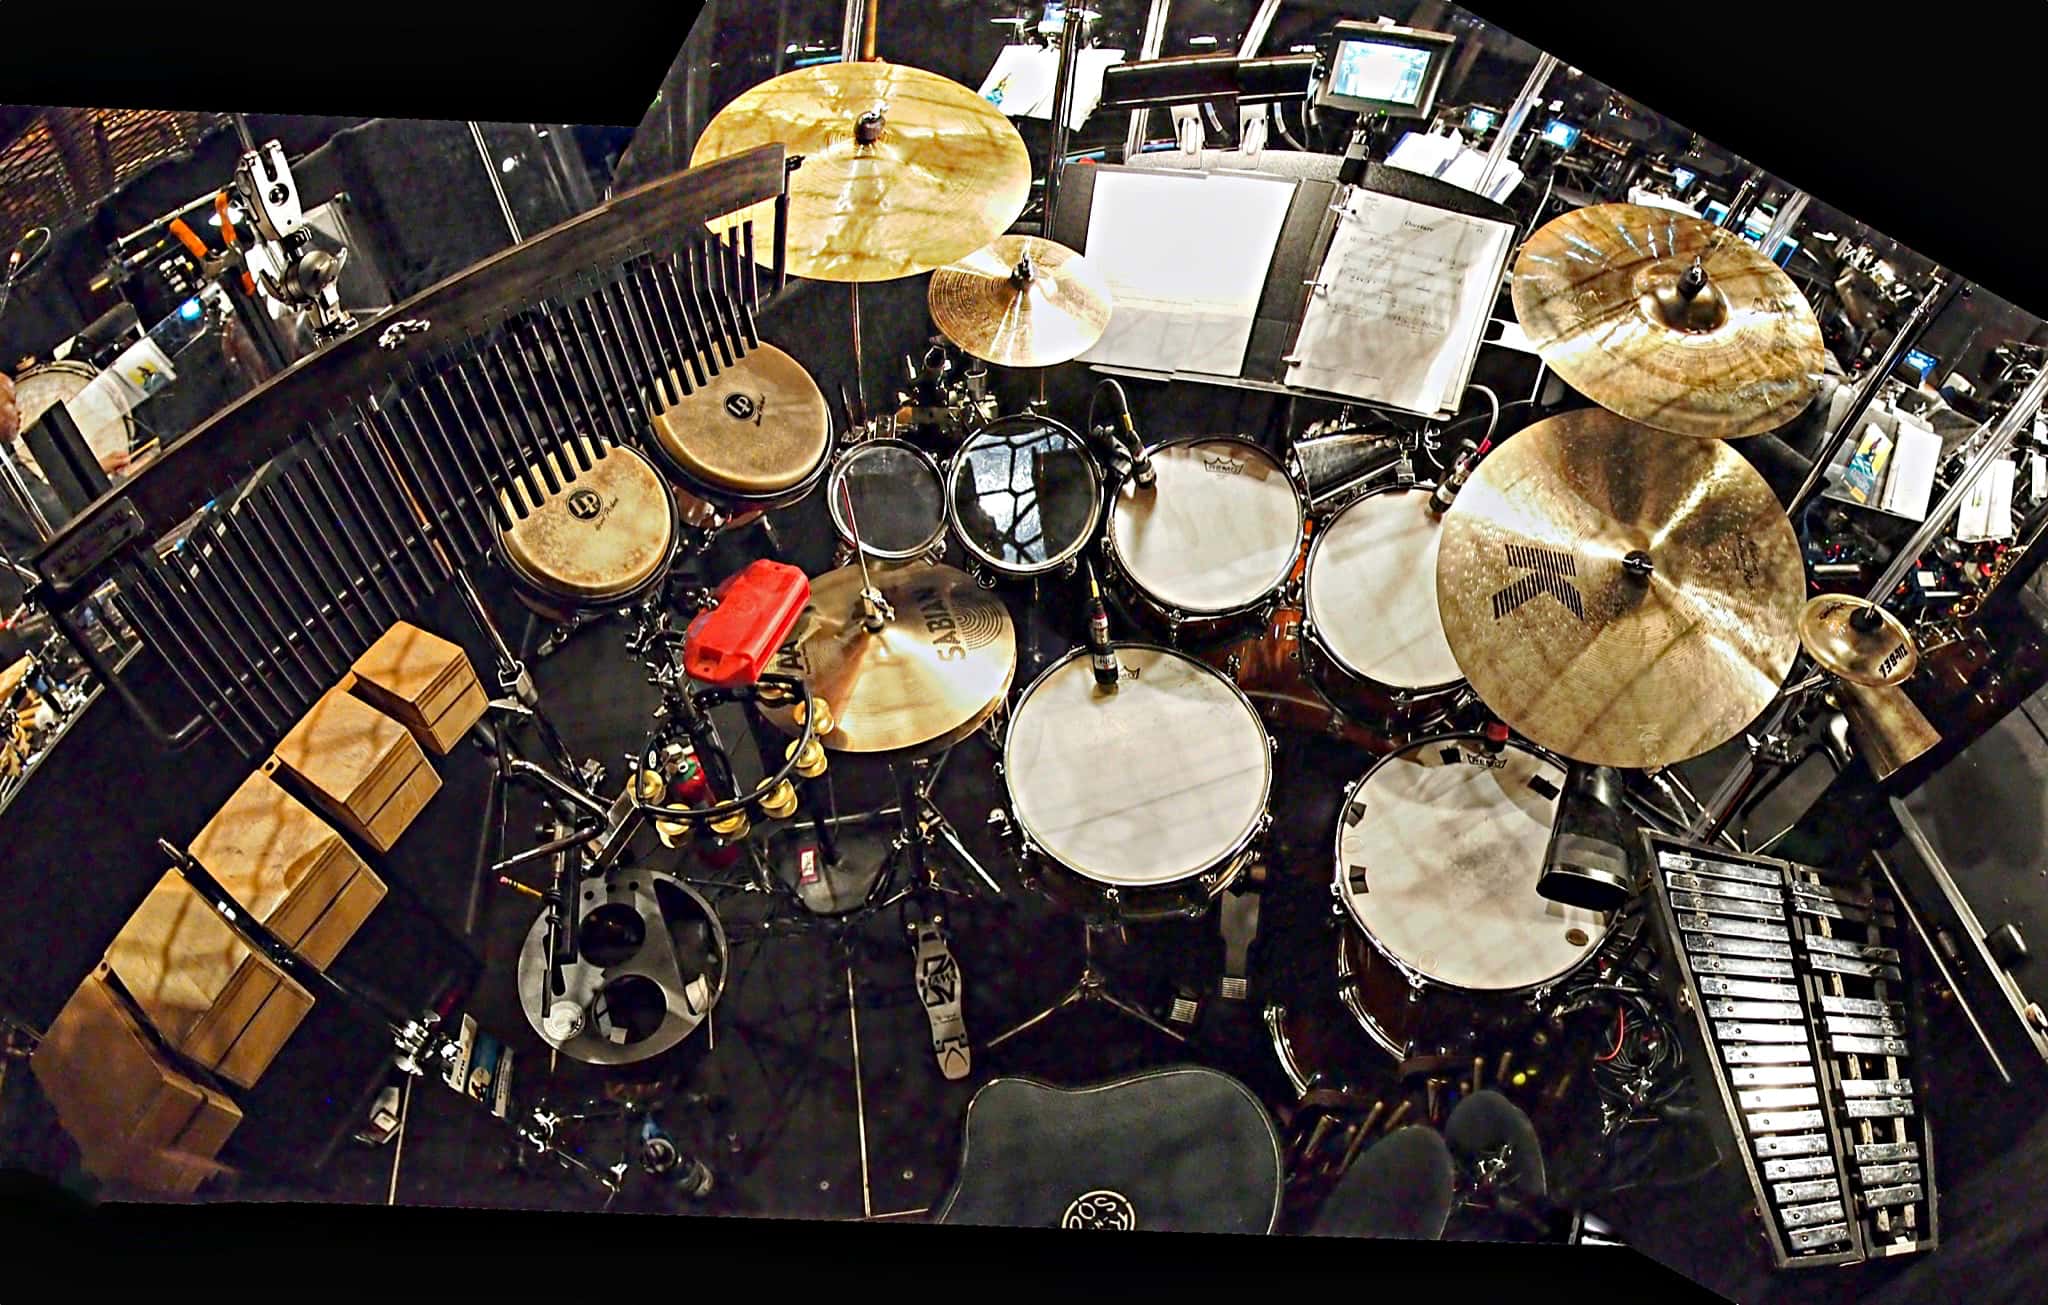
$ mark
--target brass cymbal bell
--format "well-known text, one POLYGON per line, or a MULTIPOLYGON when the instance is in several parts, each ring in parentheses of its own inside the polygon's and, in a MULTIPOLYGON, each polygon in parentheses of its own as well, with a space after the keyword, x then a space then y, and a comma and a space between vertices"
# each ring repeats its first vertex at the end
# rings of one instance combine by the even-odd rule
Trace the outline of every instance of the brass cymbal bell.
MULTIPOLYGON (((831 729, 818 737, 830 751, 915 755, 942 750, 972 733, 1001 705, 1014 677, 1017 655, 1014 627, 1005 604, 963 572, 941 565, 877 566, 871 563, 865 573, 858 563, 813 578, 810 601, 777 659, 778 668, 800 673, 814 693, 831 703, 831 729), (870 578, 879 604, 864 603, 862 594, 870 578)), ((793 711, 773 711, 766 715, 789 733, 800 732, 793 711)))
POLYGON ((1541 358, 1569 384, 1606 409, 1660 430, 1701 438, 1736 438, 1776 429, 1797 417, 1816 393, 1824 368, 1824 347, 1816 315, 1789 277, 1752 244, 1699 218, 1643 205, 1607 204, 1573 210, 1543 226, 1526 241, 1513 269, 1512 298, 1519 323, 1541 358))
POLYGON ((1841 594, 1822 594, 1810 600, 1801 611, 1798 628, 1801 645, 1820 669, 1842 680, 1869 687, 1895 686, 1910 678, 1918 668, 1917 647, 1905 626, 1887 610, 1862 598, 1841 594))
MULTIPOLYGON (((1017 221, 1030 194, 1030 160, 1021 135, 999 109, 957 82, 917 68, 881 61, 826 63, 794 70, 750 88, 714 115, 691 154, 694 167, 777 142, 802 163, 788 176, 788 272, 809 279, 860 283, 893 280, 945 266, 987 244, 1017 221)), ((772 229, 772 202, 731 214, 710 224, 718 232, 751 218, 758 232, 772 229)), ((772 242, 756 240, 757 258, 772 260, 772 242)))
POLYGON ((1474 691, 1502 720, 1536 744, 1573 761, 1625 768, 1662 767, 1702 753, 1731 738, 1772 702, 1798 654, 1797 617, 1806 579, 1797 539, 1768 485, 1732 447, 1652 430, 1600 409, 1583 409, 1542 420, 1507 439, 1479 464, 1444 516, 1437 577, 1440 615, 1453 655, 1474 691))
POLYGON ((1058 243, 1029 235, 1006 235, 933 274, 928 289, 928 306, 935 325, 950 340, 968 354, 999 365, 1023 367, 1048 366, 1073 360, 1099 340, 1109 320, 1113 301, 1106 277, 1085 257, 1058 243))

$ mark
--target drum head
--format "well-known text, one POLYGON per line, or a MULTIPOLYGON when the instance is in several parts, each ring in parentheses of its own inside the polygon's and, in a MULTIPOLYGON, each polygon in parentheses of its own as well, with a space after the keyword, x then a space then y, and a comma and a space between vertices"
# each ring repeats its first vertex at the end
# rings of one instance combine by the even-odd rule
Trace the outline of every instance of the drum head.
POLYGON ((1004 776, 1019 827, 1048 857, 1085 878, 1113 886, 1140 887, 1173 883, 1217 866, 1246 844, 1265 813, 1271 785, 1271 748, 1258 714, 1235 686, 1204 664, 1167 649, 1141 644, 1117 644, 1123 677, 1115 693, 1099 693, 1085 651, 1072 652, 1041 675, 1014 708, 1004 750, 1004 776))
POLYGON ((1337 839, 1336 887, 1354 920, 1382 952, 1409 969, 1446 986, 1469 990, 1515 990, 1542 984, 1567 974, 1594 952, 1609 928, 1604 916, 1542 899, 1535 889, 1564 776, 1562 768, 1515 744, 1489 756, 1469 736, 1444 737, 1424 741, 1384 758, 1355 785, 1346 802, 1337 839))
POLYGON ((682 469, 715 488, 747 495, 773 494, 801 484, 825 459, 831 436, 831 420, 826 400, 809 374, 792 356, 765 342, 657 416, 650 423, 659 445, 682 469))
POLYGON ((1305 512, 1299 492, 1278 462, 1260 448, 1239 440, 1217 439, 1164 445, 1150 451, 1157 484, 1143 489, 1128 481, 1120 489, 1112 512, 1111 531, 1117 558, 1127 576, 1141 591, 1165 607, 1193 614, 1227 613, 1246 608, 1276 590, 1291 572, 1302 545, 1305 512))
MULTIPOLYGON (((501 537, 507 561, 534 586, 570 598, 603 600, 627 594, 648 581, 668 562, 676 542, 675 506, 665 483, 644 456, 626 447, 611 447, 598 456, 591 470, 578 475, 521 520, 505 498, 514 523, 501 537)), ((545 489, 537 463, 531 476, 545 489)))
POLYGON ((1018 576, 1035 575, 1063 564, 1080 552, 1094 532, 1101 512, 1100 473, 1079 437, 1068 428, 1039 416, 1005 417, 974 434, 955 455, 949 471, 949 504, 955 528, 968 552, 995 570, 1018 576))
MULTIPOLYGON (((87 364, 64 359, 29 371, 14 380, 20 429, 27 430, 53 406, 71 403, 99 374, 87 364)), ((70 413, 83 438, 96 457, 130 449, 135 431, 133 418, 129 414, 95 406, 92 410, 70 413)))
POLYGON ((925 452, 901 440, 885 439, 858 444, 843 453, 832 474, 827 505, 841 537, 850 544, 856 535, 868 556, 894 561, 921 556, 939 540, 945 529, 945 507, 941 474, 936 464, 925 452))
POLYGON ((1445 636, 1438 608, 1436 576, 1441 523, 1428 512, 1429 492, 1398 489, 1361 498, 1338 513, 1315 539, 1306 569, 1305 604, 1308 617, 1329 653, 1348 670, 1395 689, 1445 688, 1462 677, 1445 636))

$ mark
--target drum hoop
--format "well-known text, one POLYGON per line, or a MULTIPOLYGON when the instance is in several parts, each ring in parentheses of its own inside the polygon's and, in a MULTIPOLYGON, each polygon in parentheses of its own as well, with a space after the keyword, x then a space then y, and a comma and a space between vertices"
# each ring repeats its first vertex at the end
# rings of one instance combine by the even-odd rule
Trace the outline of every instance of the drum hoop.
MULTIPOLYGON (((1142 886, 1111 884, 1063 861, 1051 851, 1044 838, 1031 828, 1018 808, 1013 767, 1008 764, 1021 709, 1055 672, 1090 653, 1085 645, 1073 649, 1046 666, 1024 689, 1008 712, 1002 746, 1004 788, 1013 822, 1025 840, 1052 864, 1095 885, 1136 892, 1169 889, 1236 862, 1247 853, 1269 821, 1274 765, 1270 734, 1262 752, 1263 792, 1259 811, 1247 828, 1223 853, 1202 866, 1176 878, 1142 886)), ((1265 721, 1244 691, 1227 676, 1182 651, 1149 641, 1129 640, 1112 642, 1112 649, 1134 648, 1163 653, 1185 661, 1214 677, 1229 689, 1264 735, 1265 721)))
MULTIPOLYGON (((82 377, 88 385, 102 373, 87 363, 74 359, 62 359, 36 366, 12 378, 17 389, 24 383, 32 380, 39 375, 74 375, 82 377)), ((131 445, 137 429, 132 411, 123 411, 120 415, 122 425, 129 435, 131 445)), ((68 403, 70 399, 59 399, 59 403, 68 403)), ((38 421, 43 413, 38 413, 38 421)))
POLYGON ((630 598, 658 582, 672 567, 681 542, 682 524, 679 505, 672 487, 650 455, 626 444, 611 444, 604 454, 621 452, 638 457, 653 474, 668 509, 669 527, 669 543, 664 557, 647 579, 603 596, 565 593, 532 573, 514 557, 504 543, 504 530, 493 533, 493 546, 499 560, 517 580, 547 596, 549 600, 579 607, 593 607, 617 603, 630 598))
POLYGON ((1390 484, 1369 489, 1331 513, 1322 526, 1314 531, 1308 546, 1308 554, 1301 581, 1302 628, 1304 633, 1323 655, 1348 674, 1391 693, 1402 693, 1414 698, 1427 698, 1455 690, 1469 682, 1462 676, 1443 682, 1418 686, 1396 685, 1378 678, 1356 666, 1336 651, 1322 635, 1310 606, 1314 571, 1319 553, 1335 523, 1349 511, 1368 500, 1395 491, 1428 493, 1418 487, 1390 484))
MULTIPOLYGON (((832 462, 832 468, 827 478, 827 512, 843 539, 850 539, 851 532, 842 517, 838 489, 843 482, 842 471, 866 450, 879 447, 889 447, 909 452, 933 475, 943 501, 947 487, 943 472, 936 460, 924 450, 906 440, 885 436, 848 445, 832 462)), ((863 543, 859 547, 868 557, 886 561, 904 561, 924 556, 946 533, 949 513, 942 509, 937 526, 923 542, 910 550, 882 550, 863 543)))
POLYGON ((946 463, 942 486, 945 503, 945 528, 949 528, 969 555, 993 571, 1013 578, 1032 578, 1063 566, 1079 555, 1095 537, 1103 521, 1103 477, 1085 441, 1072 429, 1050 418, 1013 415, 979 427, 967 437, 946 463), (960 525, 954 486, 965 456, 984 435, 997 432, 1008 422, 1030 422, 1051 427, 1067 435, 1081 453, 1092 483, 1091 504, 1087 523, 1076 543, 1040 564, 1028 568, 997 560, 977 546, 960 525))
MULTIPOLYGON (((1484 993, 1490 996, 1508 997, 1538 993, 1574 975, 1602 949, 1614 926, 1612 915, 1575 964, 1540 981, 1513 988, 1467 988, 1422 971, 1393 954, 1360 917, 1344 879, 1343 846, 1345 829, 1343 814, 1355 801, 1357 793, 1380 769, 1411 751, 1452 742, 1484 740, 1484 735, 1468 732, 1455 732, 1428 736, 1379 758, 1345 789, 1332 850, 1332 887, 1349 922, 1380 957, 1413 983, 1450 991, 1484 993)), ((1504 746, 1524 751, 1557 768, 1565 769, 1564 759, 1519 737, 1507 740, 1504 746)))
POLYGON ((1172 604, 1152 594, 1123 561, 1116 546, 1114 521, 1123 496, 1118 493, 1105 518, 1103 536, 1108 554, 1126 580, 1156 608, 1175 611, 1202 618, 1229 618, 1255 611, 1269 602, 1285 587, 1304 548, 1303 538, 1310 515, 1306 493, 1284 461, 1259 444, 1240 435, 1175 437, 1146 447, 1145 452, 1148 458, 1168 449, 1184 445, 1226 443, 1241 445, 1272 464, 1282 477, 1292 494, 1296 508, 1295 540, 1279 576, 1272 585, 1247 602, 1224 608, 1201 608, 1172 604))
POLYGON ((828 437, 823 453, 801 479, 784 489, 758 492, 744 491, 714 481, 685 467, 664 448, 658 438, 644 434, 631 445, 619 444, 614 447, 632 447, 650 460, 667 480, 680 483, 688 492, 717 508, 725 504, 738 504, 748 511, 757 508, 766 511, 793 504, 808 496, 834 465, 840 442, 836 435, 828 437))

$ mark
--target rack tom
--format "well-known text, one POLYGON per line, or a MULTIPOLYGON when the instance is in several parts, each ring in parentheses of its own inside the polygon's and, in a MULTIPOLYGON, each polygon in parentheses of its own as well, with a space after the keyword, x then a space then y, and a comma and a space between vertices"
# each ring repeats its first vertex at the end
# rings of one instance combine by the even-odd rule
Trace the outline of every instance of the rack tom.
POLYGON ((1490 1036, 1530 1027, 1546 994, 1597 952, 1611 925, 1607 916, 1545 900, 1535 891, 1565 774, 1562 766, 1528 747, 1512 742, 1493 750, 1476 735, 1444 735, 1425 740, 1383 758, 1353 784, 1340 811, 1333 892, 1346 919, 1338 962, 1340 998, 1372 1040, 1397 1059, 1440 1051, 1468 1055, 1490 1036))
POLYGON ((907 561, 931 557, 941 550, 947 522, 943 475, 935 460, 918 447, 899 439, 883 438, 852 445, 839 456, 827 486, 827 507, 848 562, 856 545, 872 560, 907 561))
POLYGON ((1110 583, 1133 613, 1177 645, 1203 646, 1251 633, 1272 613, 1303 549, 1308 506, 1299 485, 1275 457, 1250 441, 1228 437, 1173 441, 1148 449, 1157 482, 1148 488, 1127 480, 1118 490, 1103 543, 1110 583))
POLYGON ((813 492, 827 475, 832 434, 830 411, 813 378, 793 357, 764 342, 652 417, 649 452, 676 490, 681 522, 706 534, 749 523, 767 512, 793 505, 813 492))
POLYGON ((512 525, 499 534, 496 545, 522 603, 542 616, 564 625, 586 616, 622 609, 661 592, 676 554, 681 526, 675 496, 651 462, 637 451, 618 445, 596 452, 586 443, 594 465, 569 479, 563 475, 564 464, 547 457, 531 465, 520 483, 532 482, 542 493, 537 507, 527 502, 524 489, 501 498, 512 525))
POLYGON ((1338 512, 1316 535, 1310 548, 1303 586, 1302 658, 1312 684, 1342 713, 1401 743, 1435 730, 1466 693, 1466 685, 1443 630, 1435 586, 1441 521, 1429 512, 1430 494, 1426 489, 1393 487, 1359 498, 1338 512))
POLYGON ((1081 438, 1069 428, 1044 416, 1028 414, 998 419, 972 434, 952 458, 948 473, 948 506, 954 531, 979 570, 1010 578, 1029 578, 1070 567, 1099 527, 1102 509, 1101 473, 1081 438))
POLYGON ((1255 841, 1267 825, 1273 765, 1272 743, 1249 699, 1219 672, 1181 653, 1147 643, 1114 644, 1122 675, 1115 692, 1099 691, 1085 648, 1072 651, 1042 672, 1013 707, 1003 750, 1003 775, 1016 830, 1047 894, 1086 915, 1131 921, 1201 914, 1251 861, 1255 841))

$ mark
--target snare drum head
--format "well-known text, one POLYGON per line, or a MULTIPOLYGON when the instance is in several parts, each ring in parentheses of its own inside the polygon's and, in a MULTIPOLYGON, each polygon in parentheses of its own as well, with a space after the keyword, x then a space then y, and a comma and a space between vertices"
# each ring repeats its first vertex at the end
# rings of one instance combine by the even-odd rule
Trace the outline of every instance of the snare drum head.
MULTIPOLYGON (((32 369, 14 380, 20 430, 27 430, 52 407, 62 403, 68 406, 100 374, 87 364, 71 360, 63 360, 32 369)), ((97 458, 116 451, 127 451, 133 442, 134 420, 128 413, 95 405, 89 410, 70 412, 86 443, 97 458)))
POLYGON ((710 485, 741 494, 772 494, 795 487, 816 470, 826 455, 832 433, 828 403, 809 374, 792 356, 765 342, 655 417, 650 425, 662 450, 686 471, 710 485))
POLYGON ((1005 418, 973 434, 955 455, 949 471, 949 502, 955 527, 968 551, 993 568, 1016 575, 1036 574, 1065 563, 1083 548, 1093 533, 1101 512, 1100 477, 1095 463, 1075 433, 1054 421, 1034 416, 1005 418))
POLYGON ((1260 448, 1242 441, 1222 439, 1169 444, 1150 451, 1157 484, 1145 489, 1128 480, 1119 490, 1110 526, 1118 560, 1129 579, 1145 594, 1166 607, 1193 614, 1232 612, 1250 606, 1278 588, 1291 572, 1302 544, 1305 513, 1300 494, 1279 463, 1260 448))
MULTIPOLYGON (((665 482, 643 455, 625 447, 611 447, 598 456, 592 469, 563 484, 556 464, 560 493, 546 494, 540 506, 521 519, 505 499, 515 524, 500 536, 508 562, 533 584, 566 597, 604 599, 626 594, 653 577, 670 558, 676 541, 675 508, 665 482)), ((536 463, 531 476, 545 492, 546 484, 536 463)))
POLYGON ((1118 644, 1123 676, 1115 693, 1099 693, 1085 652, 1073 653, 1042 674, 1014 709, 1004 751, 1004 772, 1014 816, 1024 833, 1051 859, 1086 878, 1122 888, 1166 885, 1216 867, 1247 843, 1266 809, 1271 783, 1271 749, 1257 713, 1234 685, 1199 661, 1150 645, 1118 644))
POLYGON ((1467 736, 1425 740, 1385 758, 1354 786, 1343 809, 1337 841, 1336 888, 1355 922, 1389 957, 1439 984, 1467 990, 1515 990, 1538 985, 1569 973, 1597 948, 1610 926, 1602 915, 1544 900, 1535 891, 1565 771, 1517 744, 1489 757, 1467 736))
POLYGON ((925 552, 943 535, 945 519, 944 493, 939 468, 929 456, 906 442, 889 438, 857 444, 842 454, 832 475, 827 506, 842 538, 851 543, 856 535, 869 556, 895 560, 915 557, 925 552), (847 498, 852 500, 850 523, 847 498))
POLYGON ((1441 526, 1428 510, 1430 495, 1425 490, 1394 490, 1360 499, 1339 512, 1314 540, 1306 572, 1305 602, 1308 618, 1330 654, 1348 669, 1389 687, 1411 689, 1436 688, 1457 682, 1463 677, 1444 634, 1438 607, 1436 578, 1441 526))

